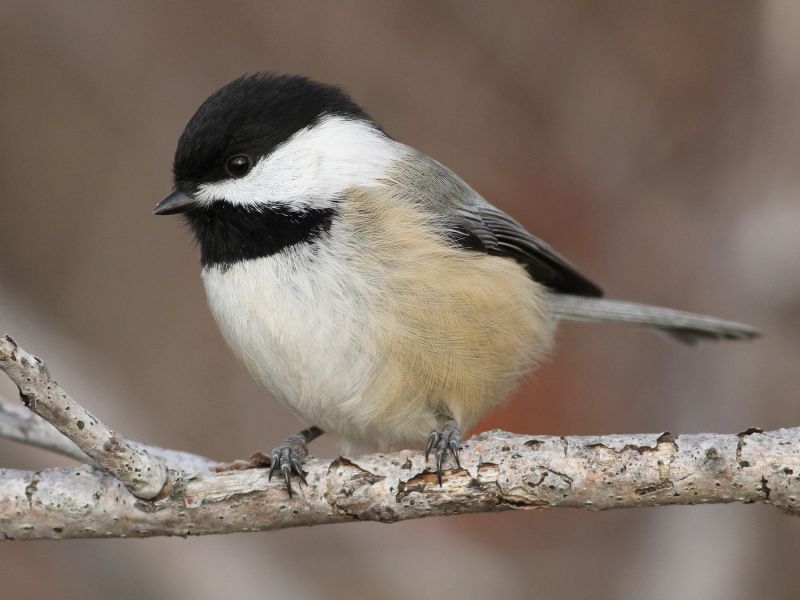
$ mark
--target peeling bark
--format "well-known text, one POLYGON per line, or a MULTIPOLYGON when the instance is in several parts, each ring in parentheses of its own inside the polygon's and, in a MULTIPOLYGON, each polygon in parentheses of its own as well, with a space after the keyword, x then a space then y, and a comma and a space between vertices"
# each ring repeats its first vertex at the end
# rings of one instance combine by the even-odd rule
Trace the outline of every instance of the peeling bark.
POLYGON ((551 437, 518 435, 496 430, 481 434, 464 443, 462 458, 463 469, 446 470, 441 488, 420 452, 407 451, 328 461, 313 459, 306 464, 308 483, 290 500, 280 482, 267 482, 267 469, 178 475, 168 496, 154 501, 139 500, 114 478, 90 467, 47 470, 34 473, 12 470, 0 471, 0 534, 6 539, 93 537, 141 537, 161 535, 191 535, 269 530, 359 520, 391 522, 417 518, 479 512, 561 507, 601 510, 630 507, 737 502, 770 504, 793 514, 800 514, 800 428, 738 435, 702 434, 671 436, 665 434, 591 437, 551 437))

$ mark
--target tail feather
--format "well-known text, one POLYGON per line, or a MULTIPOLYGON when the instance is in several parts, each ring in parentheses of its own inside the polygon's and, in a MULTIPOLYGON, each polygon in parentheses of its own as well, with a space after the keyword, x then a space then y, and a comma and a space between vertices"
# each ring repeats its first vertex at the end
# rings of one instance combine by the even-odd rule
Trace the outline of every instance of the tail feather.
POLYGON ((655 328, 666 332, 685 343, 693 344, 702 339, 723 340, 751 340, 760 336, 761 332, 750 326, 709 316, 694 314, 673 309, 625 301, 559 294, 553 294, 552 299, 552 309, 557 318, 565 320, 624 323, 655 328))

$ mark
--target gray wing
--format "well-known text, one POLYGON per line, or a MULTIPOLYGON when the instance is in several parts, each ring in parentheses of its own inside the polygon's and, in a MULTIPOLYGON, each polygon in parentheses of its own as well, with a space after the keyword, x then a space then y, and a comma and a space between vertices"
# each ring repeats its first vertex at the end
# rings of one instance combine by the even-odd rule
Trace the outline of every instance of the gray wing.
POLYGON ((511 257, 524 266, 532 278, 556 292, 585 296, 602 297, 602 290, 582 274, 568 261, 560 255, 547 243, 531 234, 518 222, 485 200, 450 170, 427 156, 410 148, 409 154, 398 162, 388 182, 404 197, 419 204, 437 217, 453 242, 466 249, 483 252, 494 255, 511 257))

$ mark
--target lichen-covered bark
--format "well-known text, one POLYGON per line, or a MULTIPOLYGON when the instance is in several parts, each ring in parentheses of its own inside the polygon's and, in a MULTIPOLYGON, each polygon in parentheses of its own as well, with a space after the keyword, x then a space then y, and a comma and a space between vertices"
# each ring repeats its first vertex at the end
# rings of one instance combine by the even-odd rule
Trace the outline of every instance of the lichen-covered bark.
POLYGON ((750 430, 739 434, 645 435, 586 437, 558 437, 519 435, 500 431, 486 432, 466 442, 461 454, 463 469, 446 471, 441 488, 419 452, 407 451, 328 461, 313 459, 307 463, 308 481, 290 501, 282 484, 268 481, 266 469, 179 476, 166 497, 153 501, 139 500, 114 478, 88 467, 31 472, 0 470, 0 535, 7 539, 189 535, 267 530, 358 520, 390 522, 424 517, 507 510, 566 507, 600 510, 625 507, 734 502, 770 504, 797 515, 800 511, 800 428, 765 432, 750 430))

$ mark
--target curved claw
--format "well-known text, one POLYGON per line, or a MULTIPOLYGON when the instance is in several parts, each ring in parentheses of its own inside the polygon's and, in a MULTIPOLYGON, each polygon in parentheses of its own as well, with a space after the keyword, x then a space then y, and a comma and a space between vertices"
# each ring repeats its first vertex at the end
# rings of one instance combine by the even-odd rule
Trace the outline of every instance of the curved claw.
POLYGON ((438 431, 435 430, 431 432, 428 438, 425 453, 425 459, 427 463, 430 453, 433 448, 439 440, 441 436, 438 431))
POLYGON ((442 466, 444 458, 446 454, 446 446, 439 446, 436 453, 436 470, 438 482, 440 487, 442 486, 442 466))
POLYGON ((280 449, 274 449, 271 453, 271 458, 270 469, 268 475, 268 481, 271 481, 272 476, 274 472, 278 469, 280 460, 280 449))
POLYGON ((291 467, 287 464, 281 465, 281 471, 284 477, 285 482, 287 486, 288 494, 291 499, 293 492, 291 482, 291 467))
POLYGON ((291 464, 292 468, 297 476, 299 477, 303 484, 307 484, 306 478, 300 462, 297 458, 291 458, 291 464))
POLYGON ((458 439, 451 438, 448 445, 452 455, 455 460, 457 466, 460 470, 461 467, 459 455, 459 451, 460 447, 458 439))

